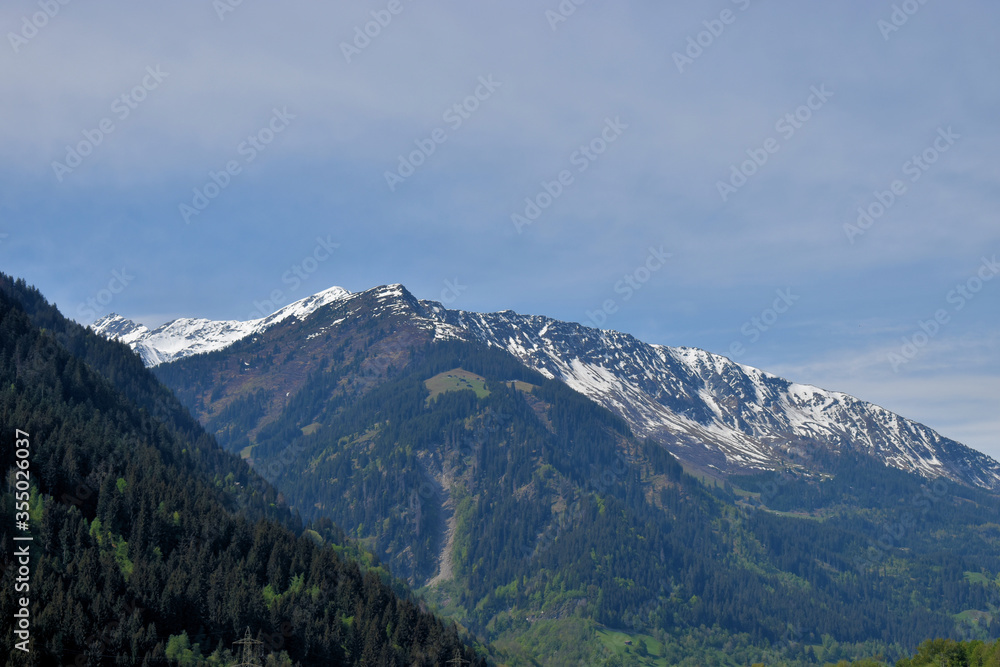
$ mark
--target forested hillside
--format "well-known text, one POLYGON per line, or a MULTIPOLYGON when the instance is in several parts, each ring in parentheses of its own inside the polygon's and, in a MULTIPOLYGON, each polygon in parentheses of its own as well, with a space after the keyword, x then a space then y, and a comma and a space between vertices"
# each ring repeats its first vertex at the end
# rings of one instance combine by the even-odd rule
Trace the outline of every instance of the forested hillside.
POLYGON ((458 628, 427 613, 418 602, 399 594, 382 568, 345 559, 339 533, 327 520, 305 530, 272 489, 236 458, 222 451, 125 346, 106 341, 64 319, 33 289, 0 275, 0 396, 5 484, 0 501, 0 546, 3 556, 0 616, 12 620, 23 596, 30 598, 30 654, 18 650, 14 623, 3 623, 0 650, 7 664, 162 664, 167 657, 189 665, 203 655, 214 664, 232 664, 231 644, 247 631, 261 640, 269 664, 438 665, 457 656, 476 666, 487 662, 465 643, 458 628), (30 588, 14 593, 21 561, 14 561, 15 537, 30 535, 30 588), (30 451, 28 468, 15 468, 15 428, 19 447, 30 451), (16 481, 27 477, 29 489, 15 498, 16 481), (21 511, 28 511, 27 527, 14 524, 21 511))
POLYGON ((232 450, 249 458, 306 518, 331 518, 451 615, 497 643, 513 664, 613 664, 630 656, 642 664, 815 664, 878 654, 899 657, 930 636, 996 636, 1000 564, 1000 515, 994 495, 948 482, 934 483, 849 452, 827 465, 834 472, 820 480, 787 472, 706 485, 693 477, 656 441, 636 439, 624 421, 566 386, 528 369, 506 352, 459 341, 435 341, 399 312, 371 305, 372 317, 350 319, 343 304, 318 311, 304 322, 276 328, 217 352, 161 366, 155 371, 232 450))

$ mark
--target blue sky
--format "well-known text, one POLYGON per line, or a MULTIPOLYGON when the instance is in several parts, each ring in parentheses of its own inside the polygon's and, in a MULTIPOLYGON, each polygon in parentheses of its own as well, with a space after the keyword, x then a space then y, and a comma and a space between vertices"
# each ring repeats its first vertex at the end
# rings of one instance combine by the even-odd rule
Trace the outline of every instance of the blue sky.
POLYGON ((1000 458, 1000 281, 993 258, 1000 252, 1000 130, 997 125, 1000 6, 983 1, 707 2, 492 1, 423 3, 409 0, 342 3, 181 0, 169 3, 8 0, 0 10, 0 196, 0 268, 37 286, 67 314, 85 323, 112 310, 153 326, 178 316, 245 319, 275 294, 283 304, 336 284, 355 291, 399 281, 421 298, 446 299, 450 307, 484 311, 511 309, 627 331, 648 342, 700 347, 796 380, 855 394, 936 428, 943 433, 1000 458))

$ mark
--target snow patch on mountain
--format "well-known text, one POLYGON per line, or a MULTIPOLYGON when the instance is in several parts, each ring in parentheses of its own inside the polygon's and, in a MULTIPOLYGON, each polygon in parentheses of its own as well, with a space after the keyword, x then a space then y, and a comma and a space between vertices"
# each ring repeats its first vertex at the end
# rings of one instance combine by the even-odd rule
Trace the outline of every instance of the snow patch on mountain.
POLYGON ((488 313, 449 310, 437 302, 416 300, 402 285, 394 284, 354 294, 336 287, 298 301, 262 319, 245 322, 179 319, 152 330, 114 314, 97 322, 94 330, 132 345, 149 367, 223 347, 292 318, 303 320, 328 303, 342 302, 337 322, 317 325, 324 330, 345 320, 400 317, 433 334, 435 340, 469 340, 504 349, 549 379, 558 379, 625 419, 638 436, 656 438, 680 458, 707 470, 725 474, 808 466, 817 448, 830 453, 861 451, 892 467, 934 478, 940 477, 1000 491, 1000 462, 945 437, 929 428, 846 394, 793 382, 701 349, 646 344, 627 334, 508 311, 488 313))
POLYGON ((796 383, 701 349, 646 344, 629 335, 613 331, 600 331, 543 317, 519 315, 510 311, 487 314, 445 310, 433 302, 423 302, 423 314, 445 326, 463 328, 472 339, 507 350, 528 366, 551 378, 558 379, 627 420, 636 434, 660 439, 682 458, 722 473, 741 473, 786 467, 808 461, 814 448, 835 452, 858 449, 890 466, 930 478, 942 477, 1000 491, 1000 463, 983 454, 943 437, 931 429, 847 394, 796 383))
POLYGON ((119 340, 131 346, 141 357, 148 368, 196 354, 220 350, 250 335, 261 332, 290 318, 303 320, 320 308, 331 303, 349 298, 352 293, 340 287, 333 287, 290 304, 263 318, 246 321, 229 320, 223 321, 189 318, 180 318, 167 323, 153 330, 114 313, 98 320, 92 326, 94 331, 108 338, 119 340))

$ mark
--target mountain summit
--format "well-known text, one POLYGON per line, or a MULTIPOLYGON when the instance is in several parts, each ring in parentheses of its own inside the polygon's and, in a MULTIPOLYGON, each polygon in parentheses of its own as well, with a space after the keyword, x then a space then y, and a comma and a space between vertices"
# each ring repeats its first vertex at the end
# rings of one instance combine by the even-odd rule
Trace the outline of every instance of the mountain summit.
POLYGON ((323 291, 290 304, 263 318, 245 321, 232 320, 224 321, 190 318, 180 318, 164 324, 152 330, 115 313, 110 314, 95 321, 91 327, 96 333, 128 344, 138 353, 148 368, 196 354, 223 349, 247 336, 263 331, 291 317, 301 320, 322 306, 351 296, 351 292, 339 287, 332 287, 323 291))
POLYGON ((201 353, 225 349, 240 340, 295 321, 304 324, 297 334, 306 339, 333 332, 345 323, 399 316, 433 340, 453 339, 477 342, 507 351, 526 366, 551 379, 557 379, 623 418, 637 435, 657 440, 688 465, 710 475, 745 474, 768 470, 788 470, 808 476, 818 473, 816 457, 852 453, 865 454, 892 468, 919 474, 929 479, 944 478, 972 486, 1000 491, 1000 463, 929 428, 847 394, 796 383, 700 349, 647 344, 625 333, 594 329, 541 316, 525 316, 510 311, 479 313, 447 309, 437 302, 418 299, 398 283, 353 294, 337 286, 284 307, 268 317, 244 322, 179 319, 152 330, 114 314, 94 323, 97 333, 129 344, 149 367, 201 353))

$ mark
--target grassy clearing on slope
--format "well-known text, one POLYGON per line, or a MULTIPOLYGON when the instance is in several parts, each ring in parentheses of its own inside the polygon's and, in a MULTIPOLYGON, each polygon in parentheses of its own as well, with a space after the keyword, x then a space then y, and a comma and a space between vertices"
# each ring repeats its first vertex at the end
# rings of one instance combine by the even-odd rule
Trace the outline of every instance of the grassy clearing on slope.
POLYGON ((595 643, 594 622, 588 619, 578 618, 536 620, 526 631, 519 628, 494 642, 501 654, 499 661, 506 667, 524 667, 538 665, 566 665, 593 664, 594 652, 597 647, 595 643))
POLYGON ((965 579, 971 583, 979 584, 988 586, 992 581, 983 574, 979 572, 972 572, 968 571, 964 573, 965 579))
POLYGON ((485 378, 460 368, 456 368, 439 374, 425 381, 425 385, 430 392, 427 402, 431 401, 441 394, 452 391, 473 390, 479 398, 484 398, 490 394, 485 385, 485 378))
POLYGON ((317 422, 313 423, 301 428, 301 431, 304 436, 308 436, 313 434, 323 425, 317 422))
POLYGON ((531 393, 537 386, 527 382, 517 380, 515 381, 511 381, 507 383, 510 387, 516 390, 527 393, 531 393))
POLYGON ((624 656, 635 656, 638 660, 638 664, 645 666, 667 667, 667 661, 664 655, 664 648, 662 644, 651 636, 643 634, 628 634, 624 632, 607 629, 597 630, 597 637, 608 650, 617 655, 624 656))
POLYGON ((510 625, 507 631, 492 643, 498 649, 497 662, 505 667, 523 667, 539 665, 574 665, 585 664, 594 666, 627 664, 645 667, 669 667, 664 646, 650 635, 629 633, 605 628, 588 619, 577 617, 529 620, 518 614, 520 618, 506 621, 510 625))

